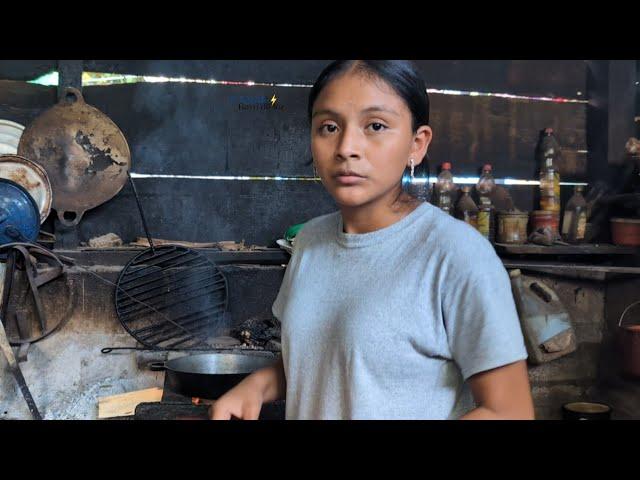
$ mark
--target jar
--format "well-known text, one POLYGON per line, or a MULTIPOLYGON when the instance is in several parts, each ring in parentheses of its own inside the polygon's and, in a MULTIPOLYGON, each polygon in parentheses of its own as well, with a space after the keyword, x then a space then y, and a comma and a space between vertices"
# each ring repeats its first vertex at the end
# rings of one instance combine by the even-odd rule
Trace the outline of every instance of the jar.
POLYGON ((559 235, 559 214, 556 212, 547 211, 543 210, 533 211, 531 217, 531 227, 532 231, 542 228, 549 227, 556 236, 559 235))
POLYGON ((527 238, 527 227, 529 216, 528 212, 510 211, 503 211, 498 214, 498 228, 497 237, 498 243, 515 244, 521 244, 526 242, 527 238))

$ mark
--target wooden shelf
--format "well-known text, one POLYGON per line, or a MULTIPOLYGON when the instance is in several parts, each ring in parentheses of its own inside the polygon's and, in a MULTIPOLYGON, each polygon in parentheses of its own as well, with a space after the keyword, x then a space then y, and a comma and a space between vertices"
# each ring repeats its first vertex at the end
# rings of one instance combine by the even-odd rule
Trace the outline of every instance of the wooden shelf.
POLYGON ((497 253, 502 254, 525 255, 620 255, 629 255, 640 254, 640 248, 636 247, 621 246, 609 244, 600 244, 562 245, 556 245, 548 246, 533 244, 512 244, 494 243, 497 253))
MULTIPOLYGON (((202 254, 210 260, 218 264, 243 264, 276 265, 287 264, 290 258, 289 254, 280 248, 267 248, 251 251, 222 251, 217 249, 203 248, 197 248, 192 249, 202 254)), ((114 265, 124 265, 133 257, 143 251, 144 247, 117 247, 119 248, 101 249, 82 248, 71 250, 55 249, 54 253, 75 259, 81 266, 101 265, 105 266, 114 265)))

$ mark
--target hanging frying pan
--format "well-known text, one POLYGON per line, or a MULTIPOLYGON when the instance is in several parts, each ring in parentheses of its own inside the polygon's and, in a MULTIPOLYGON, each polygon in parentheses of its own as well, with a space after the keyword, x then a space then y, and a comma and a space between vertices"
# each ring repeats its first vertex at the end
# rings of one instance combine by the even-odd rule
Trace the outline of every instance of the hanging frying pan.
POLYGON ((37 163, 44 168, 49 177, 53 193, 53 206, 61 223, 67 226, 76 226, 85 212, 109 200, 121 190, 127 179, 127 173, 131 164, 129 147, 124 136, 118 127, 103 113, 94 107, 86 104, 79 89, 68 87, 59 103, 42 113, 23 132, 18 147, 18 154, 37 163))

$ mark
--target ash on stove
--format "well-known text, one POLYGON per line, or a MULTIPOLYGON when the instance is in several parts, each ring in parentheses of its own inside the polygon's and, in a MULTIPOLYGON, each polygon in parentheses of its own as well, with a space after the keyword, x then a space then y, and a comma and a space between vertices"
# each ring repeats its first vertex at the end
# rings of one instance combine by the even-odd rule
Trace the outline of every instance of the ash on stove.
POLYGON ((264 318, 253 317, 245 321, 235 328, 231 330, 231 336, 241 341, 244 346, 255 347, 260 347, 266 350, 277 351, 281 351, 281 326, 279 321, 275 318, 264 319, 264 318))

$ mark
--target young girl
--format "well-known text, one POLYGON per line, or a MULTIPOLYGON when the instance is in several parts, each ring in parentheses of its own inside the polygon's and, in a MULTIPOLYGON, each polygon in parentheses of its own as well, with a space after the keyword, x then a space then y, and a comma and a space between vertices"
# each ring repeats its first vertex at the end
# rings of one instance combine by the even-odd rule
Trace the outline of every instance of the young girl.
POLYGON ((407 168, 412 178, 426 155, 433 134, 429 124, 429 102, 424 83, 412 63, 403 61, 335 61, 322 72, 310 93, 308 107, 314 168, 340 210, 308 221, 297 236, 294 249, 272 312, 282 323, 282 355, 274 366, 256 371, 216 401, 211 410, 212 419, 258 419, 262 404, 286 397, 286 419, 532 419, 533 408, 525 360, 527 356, 507 272, 488 241, 473 228, 403 190, 402 178, 407 168))

